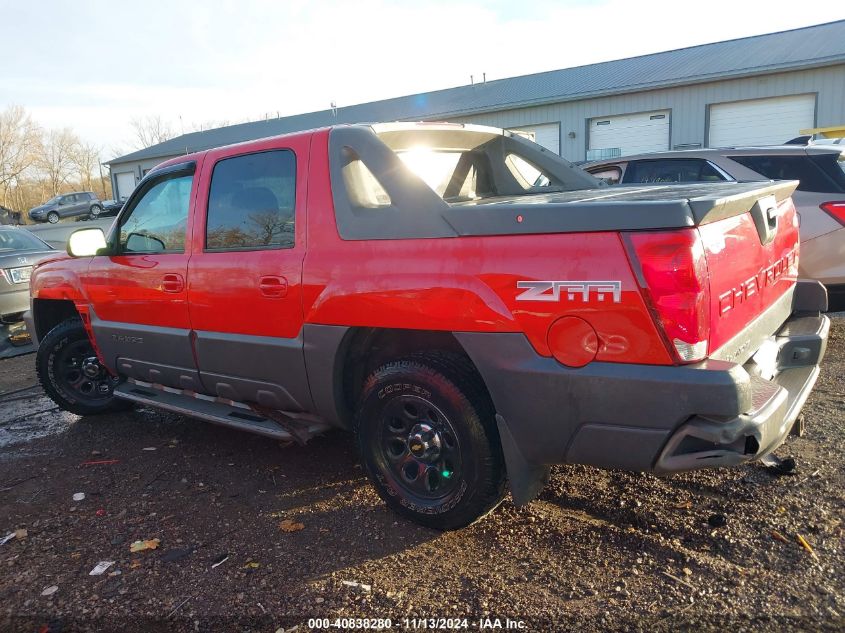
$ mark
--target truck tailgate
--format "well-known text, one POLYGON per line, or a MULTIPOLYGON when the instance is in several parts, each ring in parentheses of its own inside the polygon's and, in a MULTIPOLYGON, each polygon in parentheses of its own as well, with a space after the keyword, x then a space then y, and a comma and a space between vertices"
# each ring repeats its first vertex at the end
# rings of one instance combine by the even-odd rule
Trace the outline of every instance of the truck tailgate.
MULTIPOLYGON (((744 213, 701 225, 699 230, 705 252, 710 284, 710 350, 712 354, 775 304, 782 296, 793 288, 796 281, 799 243, 797 216, 791 199, 787 198, 778 203, 770 193, 756 200, 744 213)), ((747 199, 744 206, 749 207, 747 199)))

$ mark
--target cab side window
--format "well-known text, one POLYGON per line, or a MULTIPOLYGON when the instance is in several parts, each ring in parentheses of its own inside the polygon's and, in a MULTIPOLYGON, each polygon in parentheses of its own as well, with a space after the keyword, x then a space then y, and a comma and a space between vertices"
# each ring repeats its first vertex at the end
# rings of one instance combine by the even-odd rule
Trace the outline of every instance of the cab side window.
POLYGON ((193 175, 183 175, 162 180, 152 185, 137 202, 125 218, 122 218, 119 235, 119 249, 121 253, 173 253, 184 252, 186 228, 193 175))
POLYGON ((206 232, 206 251, 251 250, 278 248, 293 248, 294 242, 296 187, 296 158, 291 150, 274 150, 222 159, 215 165, 210 186, 206 232))

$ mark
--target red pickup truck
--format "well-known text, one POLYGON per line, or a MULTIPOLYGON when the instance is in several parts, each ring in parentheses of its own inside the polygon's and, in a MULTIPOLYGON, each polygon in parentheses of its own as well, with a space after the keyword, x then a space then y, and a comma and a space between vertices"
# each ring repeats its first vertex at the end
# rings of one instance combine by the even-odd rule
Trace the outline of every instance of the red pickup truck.
POLYGON ((527 503, 543 488, 551 464, 572 463, 663 473, 740 463, 766 456, 783 442, 816 380, 827 339, 826 294, 821 284, 797 280, 798 222, 790 196, 797 182, 608 187, 539 146, 504 130, 470 125, 400 123, 344 126, 292 134, 187 155, 163 163, 143 178, 106 237, 100 229, 82 229, 71 236, 67 256, 38 265, 32 276, 29 329, 40 342, 36 363, 43 386, 61 408, 84 416, 140 403, 275 437, 303 440, 333 427, 354 431, 366 470, 380 495, 396 512, 442 530, 463 527, 495 508, 509 486, 516 503, 527 503))

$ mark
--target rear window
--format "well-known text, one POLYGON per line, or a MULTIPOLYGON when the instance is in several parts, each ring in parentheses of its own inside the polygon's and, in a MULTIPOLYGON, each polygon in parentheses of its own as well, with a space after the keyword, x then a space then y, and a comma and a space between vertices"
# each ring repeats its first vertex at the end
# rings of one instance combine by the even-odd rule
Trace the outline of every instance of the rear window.
POLYGON ((728 180, 714 166, 704 159, 660 159, 658 160, 632 161, 628 163, 622 182, 626 183, 658 183, 691 182, 716 182, 728 180))
POLYGON ((52 248, 24 229, 18 229, 16 230, 0 230, 0 253, 31 251, 42 250, 42 251, 51 250, 52 248))
POLYGON ((799 180, 798 190, 803 191, 825 193, 839 193, 843 191, 842 186, 825 174, 824 170, 808 155, 781 155, 777 156, 743 155, 727 157, 755 171, 769 179, 778 180, 799 180))

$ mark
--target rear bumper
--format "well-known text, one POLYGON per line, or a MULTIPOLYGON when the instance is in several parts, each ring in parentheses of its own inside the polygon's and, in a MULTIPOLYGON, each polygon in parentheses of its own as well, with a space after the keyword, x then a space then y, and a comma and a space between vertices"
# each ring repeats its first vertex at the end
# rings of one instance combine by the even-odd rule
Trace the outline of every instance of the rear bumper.
POLYGON ((744 367, 750 375, 751 408, 741 414, 725 419, 697 415, 684 423, 671 434, 655 463, 653 470, 659 473, 675 472, 706 467, 730 466, 762 457, 776 449, 789 433, 815 383, 819 373, 819 365, 825 352, 830 323, 827 316, 806 316, 791 318, 775 336, 777 347, 777 374, 769 380, 753 374, 757 367, 753 360, 744 367))
MULTIPOLYGON (((550 358, 538 356, 522 334, 455 334, 482 374, 494 402, 509 473, 513 482, 512 464, 535 479, 541 466, 557 463, 582 463, 601 467, 665 473, 714 466, 732 465, 758 458, 775 449, 784 440, 815 383, 827 341, 830 320, 819 312, 827 304, 823 288, 813 281, 792 297, 792 312, 772 326, 763 318, 757 327, 768 327, 768 358, 758 355, 742 363, 711 359, 689 366, 650 366, 593 362, 580 369, 567 368, 550 358)), ((749 340, 759 339, 759 332, 748 332, 749 340)), ((514 493, 518 503, 527 495, 514 493)))

